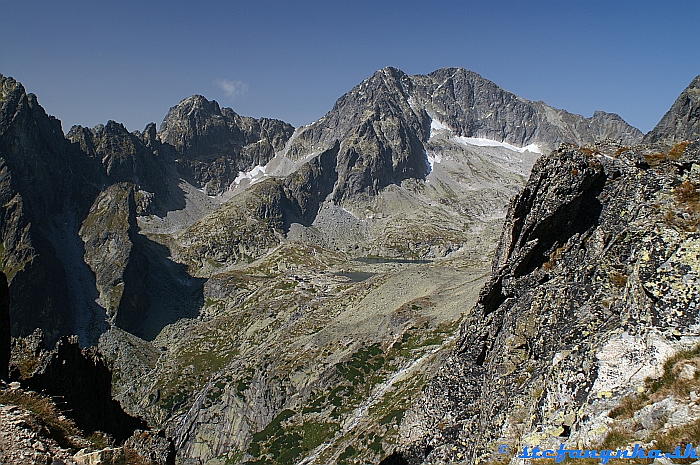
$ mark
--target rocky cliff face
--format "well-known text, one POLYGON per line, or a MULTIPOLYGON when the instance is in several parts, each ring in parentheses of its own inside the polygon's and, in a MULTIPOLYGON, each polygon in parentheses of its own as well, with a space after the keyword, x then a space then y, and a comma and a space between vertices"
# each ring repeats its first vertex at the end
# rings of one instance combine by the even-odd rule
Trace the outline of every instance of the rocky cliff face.
POLYGON ((13 296, 11 315, 13 334, 28 334, 38 326, 45 329, 50 338, 72 331, 74 316, 65 273, 56 249, 50 238, 53 227, 51 219, 70 211, 82 210, 93 191, 87 186, 78 182, 78 175, 83 169, 80 156, 74 152, 63 137, 59 120, 46 115, 33 94, 26 94, 23 86, 12 79, 0 75, 0 193, 2 197, 2 249, 0 253, 3 271, 8 278, 13 296))
POLYGON ((148 308, 147 284, 143 278, 147 272, 148 263, 139 249, 137 237, 135 185, 127 183, 119 183, 111 185, 97 197, 82 225, 79 234, 85 245, 85 261, 94 272, 101 305, 106 311, 108 319, 119 326, 133 332, 139 329, 139 324, 148 308))
POLYGON ((242 117, 229 108, 221 109, 216 101, 209 101, 198 94, 184 100, 171 109, 163 121, 158 137, 160 141, 175 148, 178 155, 177 163, 181 173, 193 184, 212 195, 222 192, 235 180, 239 172, 244 172, 257 165, 264 166, 284 145, 295 130, 292 126, 279 120, 263 118, 257 120, 249 117, 242 117))
POLYGON ((644 136, 644 143, 674 143, 697 138, 700 133, 700 76, 699 74, 680 95, 669 110, 655 127, 654 129, 644 136))
POLYGON ((673 449, 677 440, 691 440, 690 430, 700 417, 693 398, 698 347, 698 269, 697 265, 700 186, 700 146, 696 140, 699 134, 693 112, 697 79, 684 91, 654 130, 644 137, 646 143, 667 145, 663 153, 647 145, 632 148, 610 143, 578 148, 564 145, 537 163, 523 192, 511 202, 504 229, 495 255, 491 277, 466 321, 461 325, 456 349, 403 419, 400 447, 382 463, 512 463, 517 450, 536 445, 557 449, 562 442, 570 448, 624 448, 637 440, 648 448, 673 449))
POLYGON ((491 277, 459 332, 456 349, 404 419, 401 428, 402 445, 391 459, 397 463, 510 462, 516 450, 535 445, 556 449, 562 442, 574 448, 625 447, 634 440, 660 448, 700 417, 685 396, 693 386, 670 393, 683 378, 678 374, 684 363, 693 371, 698 323, 698 226, 700 219, 700 145, 696 142, 673 148, 669 154, 659 154, 643 146, 631 149, 617 144, 602 144, 580 149, 566 145, 538 161, 523 192, 512 201, 494 261, 491 277), (646 416, 649 412, 681 408, 690 409, 685 416, 652 423, 646 416), (511 453, 498 455, 499 444, 511 453), (649 383, 647 376, 663 381, 649 383))

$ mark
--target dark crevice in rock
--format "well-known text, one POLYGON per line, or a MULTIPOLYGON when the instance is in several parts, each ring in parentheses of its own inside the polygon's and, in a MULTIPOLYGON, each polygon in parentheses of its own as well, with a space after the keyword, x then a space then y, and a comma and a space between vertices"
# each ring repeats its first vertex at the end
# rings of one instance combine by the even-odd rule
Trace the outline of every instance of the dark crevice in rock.
POLYGON ((480 352, 474 363, 478 366, 483 366, 484 363, 489 350, 489 344, 485 341, 482 346, 482 348, 480 352))
POLYGON ((501 306, 507 297, 503 294, 502 277, 493 282, 491 286, 487 288, 484 288, 483 293, 480 297, 480 302, 482 305, 482 314, 484 317, 492 313, 501 306))

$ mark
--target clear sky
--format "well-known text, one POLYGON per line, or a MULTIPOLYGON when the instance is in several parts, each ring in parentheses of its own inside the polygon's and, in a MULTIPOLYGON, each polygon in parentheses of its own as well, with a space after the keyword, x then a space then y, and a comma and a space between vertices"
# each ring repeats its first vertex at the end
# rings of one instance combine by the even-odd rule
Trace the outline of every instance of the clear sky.
POLYGON ((111 119, 124 123, 129 130, 142 130, 151 120, 159 124, 170 107, 191 94, 201 94, 246 116, 279 118, 297 126, 313 122, 331 109, 336 99, 378 69, 391 65, 411 74, 426 74, 439 68, 456 66, 470 69, 519 96, 590 117, 595 109, 616 113, 646 133, 656 124, 678 95, 700 71, 700 1, 529 1, 312 1, 101 1, 62 1, 0 0, 0 73, 16 78, 35 94, 48 113, 62 119, 65 132, 74 124, 93 126, 111 119))

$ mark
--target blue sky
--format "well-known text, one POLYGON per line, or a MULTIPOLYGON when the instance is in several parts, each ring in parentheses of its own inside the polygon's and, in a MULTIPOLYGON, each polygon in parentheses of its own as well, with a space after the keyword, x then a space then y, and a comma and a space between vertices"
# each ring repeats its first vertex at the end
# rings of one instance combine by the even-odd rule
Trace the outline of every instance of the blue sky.
POLYGON ((61 118, 65 132, 74 124, 93 126, 111 119, 124 123, 129 130, 141 130, 149 121, 160 123, 170 107, 191 94, 201 94, 246 116, 279 118, 297 126, 314 121, 331 109, 336 99, 381 67, 395 66, 410 74, 425 74, 442 67, 460 66, 471 70, 518 95, 589 117, 595 109, 617 113, 644 132, 651 129, 692 79, 700 73, 700 4, 697 0, 666 3, 647 1, 573 1, 537 2, 461 1, 234 1, 170 2, 90 1, 80 2, 0 0, 0 73, 14 77, 37 96, 47 112, 61 118))

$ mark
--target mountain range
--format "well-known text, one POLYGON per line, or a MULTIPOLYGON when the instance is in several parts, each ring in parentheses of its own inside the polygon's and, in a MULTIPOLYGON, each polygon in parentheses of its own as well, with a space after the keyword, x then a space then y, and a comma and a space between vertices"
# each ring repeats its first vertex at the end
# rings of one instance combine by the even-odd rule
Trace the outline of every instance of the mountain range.
MULTIPOLYGON (((280 120, 244 117, 198 94, 171 108, 162 123, 131 133, 114 120, 92 128, 75 126, 67 133, 16 80, 0 76, 0 185, 2 189, 2 269, 9 281, 11 333, 26 338, 39 327, 48 346, 74 333, 82 346, 96 345, 112 374, 112 393, 127 413, 166 431, 182 463, 318 463, 393 460, 413 462, 486 458, 499 426, 491 412, 508 410, 485 381, 504 370, 491 359, 502 352, 503 315, 517 315, 515 298, 546 286, 541 269, 550 262, 555 269, 544 274, 559 286, 582 278, 564 272, 556 257, 573 255, 585 235, 620 234, 617 222, 609 233, 600 217, 611 208, 599 196, 633 199, 631 192, 606 191, 608 179, 634 180, 671 165, 682 171, 668 175, 655 190, 673 196, 686 171, 693 172, 692 144, 676 145, 698 136, 698 79, 692 82, 653 131, 645 136, 616 115, 597 111, 589 119, 515 96, 473 72, 454 67, 412 77, 395 68, 383 68, 346 93, 319 121, 296 129, 280 120), (436 400, 447 389, 452 405, 436 400)), ((572 340, 564 346, 546 345, 547 356, 571 350, 572 340)), ((532 379, 553 376, 544 366, 533 364, 532 379)), ((692 222, 692 211, 678 213, 692 222)))

